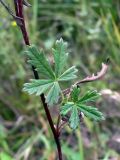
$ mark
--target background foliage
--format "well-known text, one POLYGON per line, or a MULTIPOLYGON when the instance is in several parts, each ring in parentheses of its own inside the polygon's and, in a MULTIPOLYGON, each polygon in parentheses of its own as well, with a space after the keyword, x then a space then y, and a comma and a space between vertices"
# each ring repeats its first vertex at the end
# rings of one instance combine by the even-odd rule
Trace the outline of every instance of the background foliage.
MULTIPOLYGON (((30 36, 31 42, 45 49, 48 54, 51 50, 55 41, 61 37, 68 42, 70 55, 69 64, 77 64, 77 68, 79 69, 79 77, 83 78, 91 73, 96 72, 101 66, 101 62, 110 56, 111 62, 108 73, 104 80, 81 86, 81 92, 83 93, 89 89, 98 89, 102 94, 102 98, 98 100, 96 106, 106 114, 106 120, 100 123, 93 123, 90 120, 86 119, 74 133, 67 126, 62 133, 62 147, 64 154, 66 160, 112 160, 119 160, 120 146, 120 88, 120 37, 120 0, 106 0, 48 0, 31 0, 32 7, 28 9, 25 7, 27 25, 30 36)), ((15 23, 12 19, 6 12, 0 4, 0 85, 0 160, 28 160, 54 160, 56 156, 55 146, 42 107, 39 102, 39 98, 34 96, 30 96, 22 91, 23 83, 28 82, 28 79, 33 78, 31 70, 29 66, 26 62, 25 57, 23 53, 24 45, 21 34, 15 23)), ((54 112, 51 107, 55 122, 56 120, 57 106, 54 112)), ((12 2, 8 0, 7 1, 12 7, 12 2)), ((47 55, 52 62, 52 58, 47 54, 47 55)), ((68 83, 64 86, 67 87, 68 83)))

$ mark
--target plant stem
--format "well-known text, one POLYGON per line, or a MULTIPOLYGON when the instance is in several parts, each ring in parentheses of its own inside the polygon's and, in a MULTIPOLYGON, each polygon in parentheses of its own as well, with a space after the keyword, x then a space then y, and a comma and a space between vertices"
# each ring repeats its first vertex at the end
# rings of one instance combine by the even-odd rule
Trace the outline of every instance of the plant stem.
POLYGON ((59 136, 55 127, 54 126, 53 121, 48 108, 47 104, 45 102, 45 98, 43 94, 42 93, 41 97, 45 112, 46 112, 46 115, 49 122, 49 124, 51 128, 52 132, 54 136, 54 139, 56 143, 58 152, 59 160, 62 160, 62 155, 61 146, 59 138, 59 136))
MULTIPOLYGON (((55 129, 54 124, 49 110, 48 107, 47 103, 45 101, 45 97, 43 93, 40 97, 41 97, 41 99, 46 115, 51 129, 54 137, 54 141, 55 140, 58 152, 58 154, 59 160, 62 160, 62 155, 61 146, 59 138, 59 136, 56 131, 56 127, 55 129)), ((19 26, 21 30, 25 44, 28 45, 30 45, 30 43, 28 35, 25 24, 25 21, 23 13, 23 1, 21 0, 14 0, 15 9, 16 13, 16 16, 21 17, 19 18, 23 18, 21 20, 22 24, 20 25, 19 26)), ((37 71, 36 71, 34 66, 32 66, 32 70, 34 74, 35 79, 39 79, 39 76, 37 71)))
POLYGON ((15 7, 16 15, 17 16, 21 18, 21 25, 18 26, 20 27, 23 37, 24 40, 26 45, 30 45, 29 39, 26 28, 25 23, 23 12, 23 0, 14 0, 15 7))

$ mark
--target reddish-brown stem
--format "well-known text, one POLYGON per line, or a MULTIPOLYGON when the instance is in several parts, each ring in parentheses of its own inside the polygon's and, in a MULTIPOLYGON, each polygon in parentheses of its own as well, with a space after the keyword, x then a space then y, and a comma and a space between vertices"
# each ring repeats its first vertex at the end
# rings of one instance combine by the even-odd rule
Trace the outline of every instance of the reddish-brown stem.
POLYGON ((19 15, 19 10, 17 9, 19 9, 18 5, 18 1, 16 0, 14 0, 15 6, 15 10, 17 18, 19 15))
POLYGON ((63 94, 66 95, 70 93, 72 88, 74 86, 80 87, 78 86, 83 83, 93 82, 103 78, 105 76, 108 69, 108 67, 109 59, 107 59, 106 63, 102 63, 102 67, 100 71, 95 75, 95 74, 90 75, 92 76, 87 76, 87 77, 77 82, 73 85, 72 86, 72 87, 68 88, 63 91, 63 94))
MULTIPOLYGON (((62 155, 61 146, 60 142, 59 137, 55 128, 54 125, 50 112, 48 108, 48 106, 46 102, 45 103, 45 98, 43 93, 40 97, 41 97, 41 99, 46 115, 51 129, 54 137, 55 142, 56 142, 58 153, 59 160, 62 160, 62 155)), ((17 16, 21 18, 22 18, 21 21, 22 22, 21 25, 18 26, 20 27, 23 37, 24 41, 26 45, 30 45, 28 34, 26 29, 24 17, 23 12, 23 1, 21 0, 14 0, 16 15, 17 16)), ((34 66, 32 66, 32 68, 34 75, 35 79, 39 79, 39 75, 38 75, 37 71, 36 71, 34 66)))
POLYGON ((57 131, 54 126, 51 115, 50 114, 47 104, 46 104, 44 95, 42 93, 41 97, 45 112, 46 112, 47 118, 49 122, 49 124, 51 128, 52 132, 54 136, 54 137, 57 147, 59 160, 62 160, 62 155, 61 146, 58 133, 57 132, 57 131))
POLYGON ((22 22, 21 25, 18 26, 20 27, 24 40, 26 45, 30 45, 30 44, 27 32, 25 25, 24 17, 23 12, 23 0, 14 0, 15 5, 16 15, 17 16, 21 18, 22 18, 21 21, 22 22))

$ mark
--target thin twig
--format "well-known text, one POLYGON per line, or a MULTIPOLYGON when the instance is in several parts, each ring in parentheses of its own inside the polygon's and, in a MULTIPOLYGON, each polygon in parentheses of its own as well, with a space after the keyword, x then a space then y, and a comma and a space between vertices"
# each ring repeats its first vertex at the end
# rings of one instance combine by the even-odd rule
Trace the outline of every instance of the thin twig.
POLYGON ((79 81, 74 84, 69 88, 65 89, 63 92, 64 95, 66 95, 70 93, 73 86, 78 86, 78 88, 81 83, 86 83, 96 81, 103 78, 105 76, 108 69, 108 59, 106 64, 104 63, 102 63, 102 67, 100 71, 95 75, 95 74, 90 75, 92 76, 87 76, 87 77, 79 81))

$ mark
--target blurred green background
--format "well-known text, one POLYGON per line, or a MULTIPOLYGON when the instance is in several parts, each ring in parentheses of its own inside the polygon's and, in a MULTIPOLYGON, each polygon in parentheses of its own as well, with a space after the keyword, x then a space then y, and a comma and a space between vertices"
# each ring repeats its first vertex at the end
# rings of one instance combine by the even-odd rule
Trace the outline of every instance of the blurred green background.
MULTIPOLYGON (((56 40, 61 37, 68 42, 70 55, 69 64, 75 64, 79 70, 79 79, 81 79, 88 75, 95 73, 100 70, 101 64, 103 62, 110 56, 110 61, 109 70, 104 79, 90 84, 82 85, 81 89, 83 93, 88 89, 96 89, 103 94, 96 104, 96 105, 106 116, 106 120, 99 123, 95 123, 87 119, 85 119, 84 123, 81 123, 79 128, 73 133, 69 127, 63 129, 61 137, 62 148, 64 155, 64 160, 120 160, 120 80, 120 0, 35 0, 31 1, 32 7, 30 8, 25 7, 25 14, 27 29, 29 33, 31 43, 35 44, 45 49, 46 55, 50 57, 51 50, 56 40)), ((56 147, 41 104, 38 97, 32 96, 22 92, 23 83, 27 82, 29 78, 33 78, 33 74, 30 67, 26 62, 26 59, 24 55, 25 46, 20 31, 11 17, 10 17, 1 4, 0 5, 0 160, 53 160, 57 159, 56 152, 56 147)), ((51 108, 54 119, 56 121, 56 112, 51 108)), ((11 7, 13 8, 12 1, 7 0, 11 7)))

